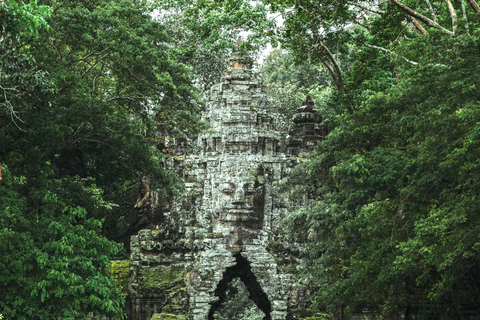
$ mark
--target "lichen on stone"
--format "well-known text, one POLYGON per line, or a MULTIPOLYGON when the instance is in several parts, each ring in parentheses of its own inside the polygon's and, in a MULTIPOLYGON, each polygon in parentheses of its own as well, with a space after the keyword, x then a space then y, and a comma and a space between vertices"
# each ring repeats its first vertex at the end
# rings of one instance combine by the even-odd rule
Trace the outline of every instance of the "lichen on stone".
POLYGON ((150 320, 185 320, 187 319, 185 315, 183 315, 169 314, 163 313, 157 314, 158 313, 154 314, 153 315, 150 320))
POLYGON ((140 279, 140 289, 167 288, 179 285, 179 282, 183 282, 185 280, 186 272, 184 268, 180 267, 161 266, 159 267, 151 268, 145 267, 141 269, 138 275, 140 279))
MULTIPOLYGON (((247 291, 263 297, 253 300, 269 320, 291 319, 290 310, 304 308, 310 292, 293 279, 299 260, 289 257, 300 252, 296 244, 284 237, 281 221, 294 208, 285 201, 287 195, 274 187, 284 178, 306 153, 306 146, 318 140, 314 119, 306 116, 296 124, 287 141, 287 133, 280 117, 269 111, 273 110, 261 82, 252 69, 252 62, 247 58, 234 53, 220 84, 212 86, 203 119, 210 124, 209 129, 200 134, 189 152, 172 144, 165 152, 167 168, 176 172, 185 184, 185 194, 173 197, 163 208, 160 221, 149 225, 149 230, 142 230, 131 238, 132 258, 135 262, 131 283, 132 310, 140 314, 133 320, 149 320, 154 313, 152 320, 169 319, 183 319, 204 320, 215 310, 227 310, 213 305, 225 301, 219 298, 225 292, 222 280, 226 274, 247 277, 246 270, 237 270, 241 260, 248 268, 247 291)), ((304 113, 312 110, 298 109, 304 113)))
POLYGON ((111 274, 116 286, 122 291, 122 295, 126 296, 128 293, 128 284, 130 280, 130 276, 131 272, 130 270, 131 264, 131 260, 116 260, 111 262, 111 274))

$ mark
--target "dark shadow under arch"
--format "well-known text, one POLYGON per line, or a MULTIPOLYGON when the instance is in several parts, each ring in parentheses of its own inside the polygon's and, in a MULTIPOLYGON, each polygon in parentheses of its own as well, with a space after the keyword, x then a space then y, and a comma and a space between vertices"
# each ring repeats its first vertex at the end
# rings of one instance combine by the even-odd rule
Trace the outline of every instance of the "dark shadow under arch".
POLYGON ((247 259, 243 257, 239 253, 234 256, 236 260, 236 264, 226 270, 221 281, 219 282, 215 291, 215 295, 220 299, 217 302, 213 303, 208 316, 208 320, 214 320, 213 316, 215 311, 219 309, 226 298, 226 292, 229 284, 233 279, 238 277, 246 286, 249 292, 249 297, 265 315, 264 320, 271 320, 271 304, 267 296, 262 289, 255 276, 252 272, 250 264, 247 259))

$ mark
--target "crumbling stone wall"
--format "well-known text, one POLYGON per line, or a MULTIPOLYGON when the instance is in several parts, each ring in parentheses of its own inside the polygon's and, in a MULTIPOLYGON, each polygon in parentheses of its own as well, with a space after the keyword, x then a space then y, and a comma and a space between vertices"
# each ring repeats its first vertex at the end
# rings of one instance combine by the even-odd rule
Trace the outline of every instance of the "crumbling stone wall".
MULTIPOLYGON (((144 193, 137 205, 140 209, 157 210, 161 218, 131 238, 130 280, 128 286, 128 298, 131 304, 129 316, 132 320, 160 319, 169 316, 195 320, 214 319, 214 312, 224 300, 225 283, 237 277, 244 282, 252 300, 265 314, 264 319, 283 320, 291 317, 292 310, 307 307, 309 291, 294 280, 296 257, 289 256, 288 242, 284 242, 284 251, 268 245, 281 234, 281 219, 292 209, 275 189, 275 183, 286 176, 298 157, 303 155, 307 147, 319 139, 324 131, 319 124, 320 118, 309 101, 300 108, 293 129, 288 138, 279 130, 278 117, 267 112, 269 101, 261 81, 252 70, 252 61, 240 52, 236 52, 229 62, 222 81, 211 88, 204 119, 210 123, 210 129, 199 136, 190 149, 194 151, 188 154, 185 139, 178 148, 172 142, 168 146, 168 166, 184 178, 186 193, 166 204, 158 204, 146 200, 144 193)), ((149 197, 154 198, 156 192, 148 189, 149 197)))

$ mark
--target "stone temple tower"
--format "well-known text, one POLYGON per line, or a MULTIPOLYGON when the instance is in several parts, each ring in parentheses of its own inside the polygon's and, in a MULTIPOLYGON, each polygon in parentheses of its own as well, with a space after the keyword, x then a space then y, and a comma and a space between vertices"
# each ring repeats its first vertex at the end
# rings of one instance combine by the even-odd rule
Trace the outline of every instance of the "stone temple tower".
MULTIPOLYGON (((166 148, 168 166, 184 179, 186 190, 184 195, 163 204, 147 201, 143 211, 156 211, 150 215, 159 217, 150 226, 131 238, 131 251, 128 286, 129 320, 164 319, 167 314, 174 319, 217 319, 218 312, 228 297, 231 282, 235 280, 242 282, 250 299, 263 314, 263 319, 282 320, 292 317, 293 312, 305 308, 309 289, 295 281, 295 266, 297 259, 293 253, 292 244, 282 240, 280 222, 291 209, 284 201, 284 196, 275 191, 275 183, 286 176, 303 146, 301 137, 290 136, 290 140, 295 142, 292 148, 285 144, 285 135, 278 130, 277 117, 268 113, 268 100, 263 86, 252 70, 252 61, 241 52, 235 52, 229 62, 221 82, 211 88, 204 119, 210 123, 210 128, 200 136, 189 152, 180 147, 166 148)), ((319 117, 297 115, 296 132, 303 132, 301 128, 318 126, 319 117)), ((317 113, 310 104, 308 111, 299 107, 299 113, 317 113)), ((309 143, 319 138, 313 138, 310 130, 309 143)), ((150 196, 155 198, 155 191, 150 196)))

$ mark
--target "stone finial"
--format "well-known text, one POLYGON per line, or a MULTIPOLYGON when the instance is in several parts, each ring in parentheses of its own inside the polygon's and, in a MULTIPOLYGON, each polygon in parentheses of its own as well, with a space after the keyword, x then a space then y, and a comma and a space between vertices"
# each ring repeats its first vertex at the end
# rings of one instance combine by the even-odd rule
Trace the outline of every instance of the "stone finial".
POLYGON ((290 132, 286 142, 288 153, 297 156, 303 156, 308 152, 309 148, 325 137, 327 133, 327 128, 321 124, 322 120, 322 116, 315 108, 314 102, 308 94, 301 105, 293 117, 294 125, 290 132))
POLYGON ((318 123, 322 121, 322 117, 321 116, 315 108, 314 103, 311 97, 312 96, 307 95, 302 103, 302 106, 298 108, 296 113, 293 118, 294 123, 318 123))

